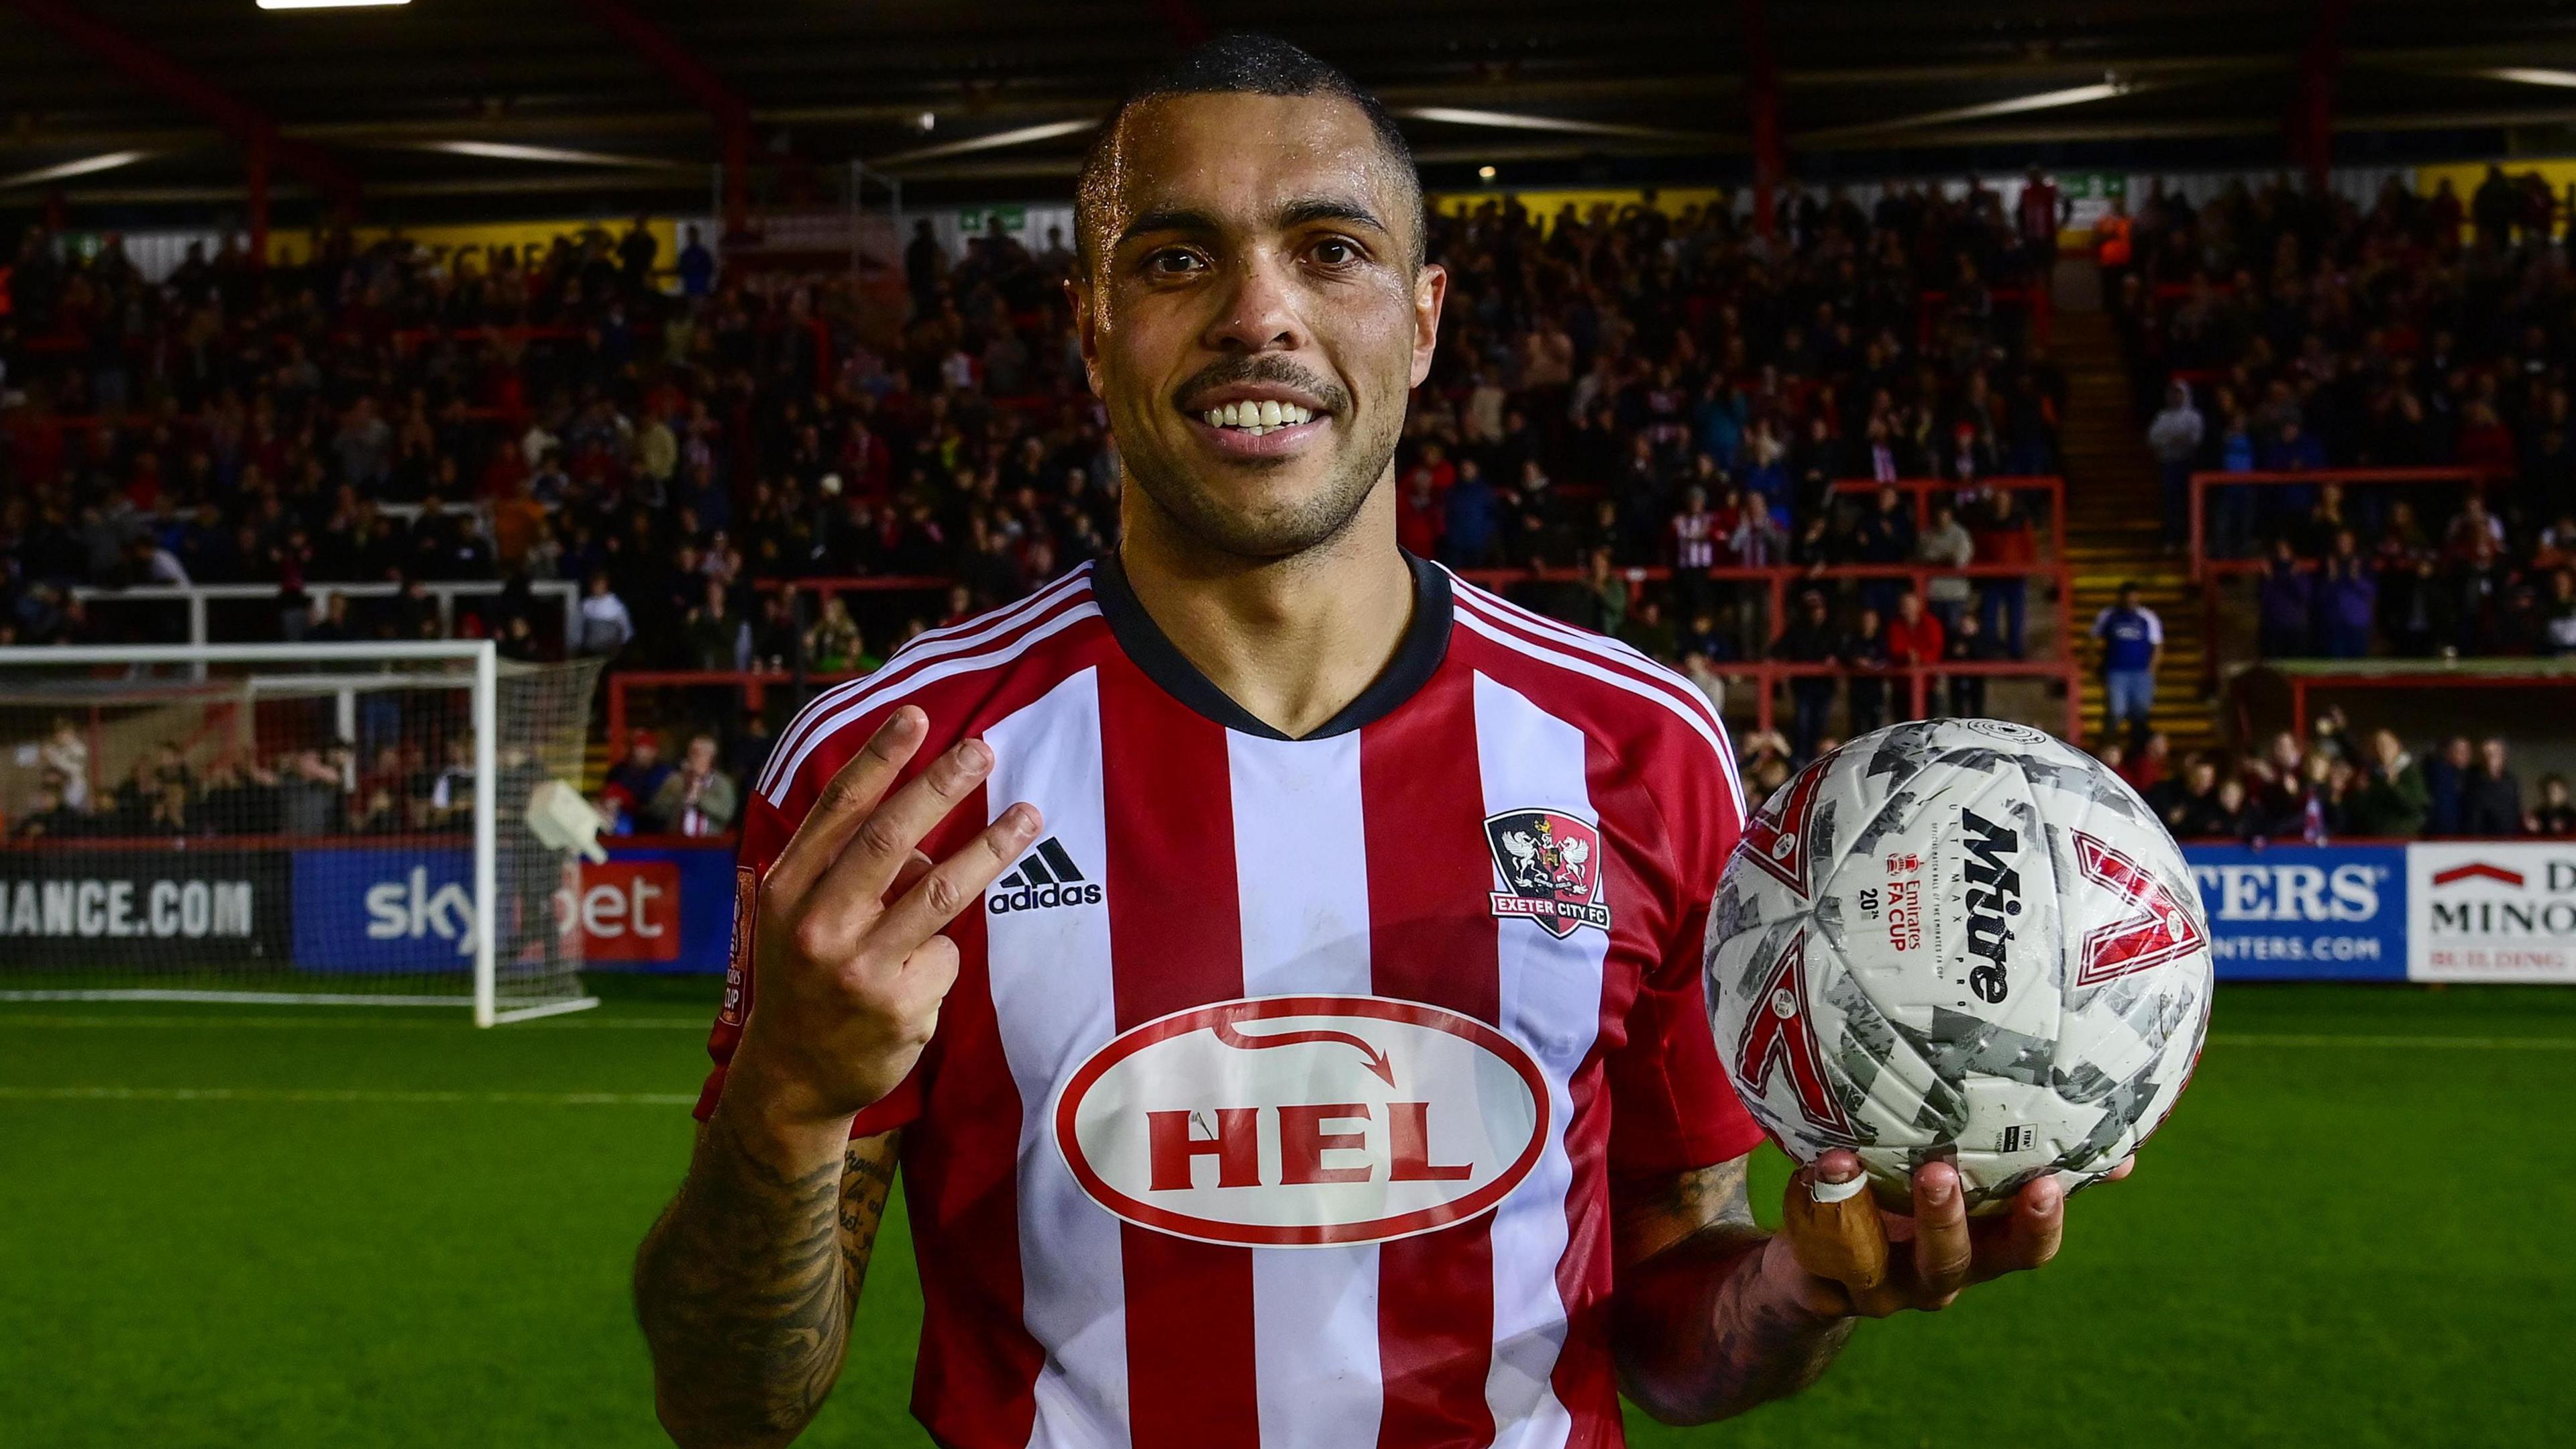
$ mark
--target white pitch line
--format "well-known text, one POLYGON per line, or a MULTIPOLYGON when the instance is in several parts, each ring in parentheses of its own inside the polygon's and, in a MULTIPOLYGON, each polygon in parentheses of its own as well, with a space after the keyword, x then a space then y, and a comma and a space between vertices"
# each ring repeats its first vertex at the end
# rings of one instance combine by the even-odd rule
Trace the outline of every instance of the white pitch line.
POLYGON ((0 1086, 0 1100, 54 1101, 236 1102, 301 1104, 412 1105, 593 1105, 675 1107, 695 1105, 695 1095, 664 1093, 457 1091, 412 1091, 364 1089, 172 1088, 93 1086, 0 1086))
MULTIPOLYGON (((34 1013, 0 1013, 0 1031, 20 1027, 101 1029, 132 1028, 148 1029, 421 1030, 462 1033, 467 1029, 461 1020, 377 1019, 318 1016, 183 1016, 49 1015, 34 1013)), ((522 1023, 495 1040, 505 1040, 521 1031, 578 1030, 672 1030, 704 1033, 710 1028, 711 1016, 606 1018, 575 1016, 522 1023)))
POLYGON ((2576 1038, 2306 1034, 2212 1034, 2212 1044, 2232 1046, 2315 1047, 2363 1048, 2576 1051, 2576 1038))

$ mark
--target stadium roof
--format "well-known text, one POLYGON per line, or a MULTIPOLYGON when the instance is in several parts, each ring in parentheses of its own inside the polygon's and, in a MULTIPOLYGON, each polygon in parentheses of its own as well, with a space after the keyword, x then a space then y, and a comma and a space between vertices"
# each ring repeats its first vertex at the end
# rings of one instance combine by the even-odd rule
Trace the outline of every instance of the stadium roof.
MULTIPOLYGON (((220 209, 242 198, 244 129, 272 126, 280 202, 354 185, 371 213, 682 204, 708 197, 722 114, 745 115, 754 157, 877 164, 919 195, 998 198, 1060 193, 1094 120, 1120 90, 1202 35, 1259 26, 1341 63, 1398 107, 1434 182, 1460 183, 1493 164, 1508 183, 1736 177, 1748 167, 1748 5, 1544 0, 1318 0, 1290 11, 1212 0, 746 0, 423 0, 375 9, 267 11, 251 0, 0 0, 0 210, 26 211, 57 190, 79 209, 220 209)), ((2576 2, 2423 4, 2416 0, 1807 0, 1772 0, 1766 18, 1792 169, 1854 177, 2043 159, 2062 166, 2276 164, 2326 17, 2339 154, 2358 159, 2576 148, 2576 2)))

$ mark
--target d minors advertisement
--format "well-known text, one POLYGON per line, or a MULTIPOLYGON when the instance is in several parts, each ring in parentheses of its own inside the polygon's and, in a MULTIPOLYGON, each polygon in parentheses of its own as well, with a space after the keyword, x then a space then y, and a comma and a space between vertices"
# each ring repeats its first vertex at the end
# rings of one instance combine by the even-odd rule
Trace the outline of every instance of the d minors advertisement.
POLYGON ((2422 981, 2576 983, 2576 849, 2562 845, 2462 842, 2417 844, 2408 851, 2411 930, 2410 976, 2422 981))

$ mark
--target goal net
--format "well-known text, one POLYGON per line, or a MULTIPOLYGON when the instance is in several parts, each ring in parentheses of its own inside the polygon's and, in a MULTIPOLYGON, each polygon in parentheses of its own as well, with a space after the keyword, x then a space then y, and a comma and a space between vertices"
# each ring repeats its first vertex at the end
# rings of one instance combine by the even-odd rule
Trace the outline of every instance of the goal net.
POLYGON ((582 991, 577 872, 586 837, 579 791, 597 660, 532 666, 499 660, 490 641, 0 649, 0 999, 136 999, 470 1006, 483 1026, 595 1005, 582 991))

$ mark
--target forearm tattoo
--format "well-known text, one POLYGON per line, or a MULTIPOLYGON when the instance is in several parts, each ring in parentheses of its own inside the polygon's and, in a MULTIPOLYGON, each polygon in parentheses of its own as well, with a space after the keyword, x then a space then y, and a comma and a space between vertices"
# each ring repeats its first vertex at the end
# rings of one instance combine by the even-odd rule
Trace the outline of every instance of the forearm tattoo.
POLYGON ((1614 1306, 1614 1344, 1625 1392, 1649 1413, 1667 1422, 1704 1423, 1743 1412, 1765 1401, 1795 1393, 1818 1379, 1851 1334, 1851 1319, 1818 1319, 1795 1304, 1774 1301, 1761 1290, 1762 1248, 1768 1237, 1753 1220, 1745 1185, 1744 1159, 1681 1175, 1665 1188, 1622 1206, 1618 1225, 1623 1267, 1614 1306))
POLYGON ((639 1318, 655 1363, 658 1408, 666 1429, 685 1447, 783 1444, 802 1431, 831 1389, 842 1366, 852 1311, 894 1179, 896 1139, 892 1134, 851 1142, 842 1159, 797 1176, 782 1173, 749 1151, 721 1110, 711 1119, 680 1192, 648 1236, 638 1258, 635 1287, 639 1318))

